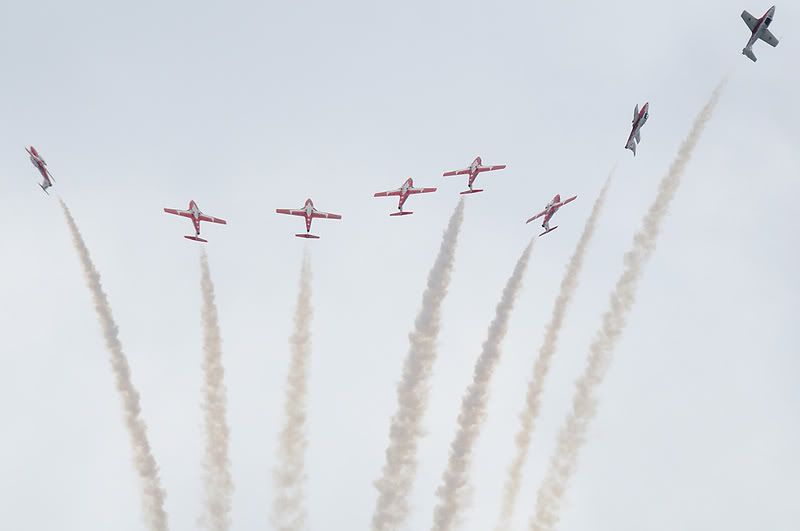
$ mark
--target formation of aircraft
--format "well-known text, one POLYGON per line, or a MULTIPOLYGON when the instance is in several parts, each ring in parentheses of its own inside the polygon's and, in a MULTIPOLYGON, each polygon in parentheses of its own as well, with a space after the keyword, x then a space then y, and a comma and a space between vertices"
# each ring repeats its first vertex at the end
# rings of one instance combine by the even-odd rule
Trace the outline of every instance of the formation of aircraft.
POLYGON ((276 213, 289 215, 302 216, 305 218, 306 229, 306 233, 299 233, 294 235, 297 237, 311 239, 317 239, 320 237, 310 233, 310 230, 313 219, 333 219, 338 220, 342 219, 342 215, 323 212, 316 209, 311 198, 308 198, 300 209, 276 209, 276 213))
POLYGON ((773 47, 778 45, 779 41, 768 29, 774 17, 775 9, 773 5, 761 18, 757 19, 751 15, 748 11, 744 10, 741 15, 741 17, 747 25, 751 31, 751 36, 741 54, 746 56, 754 62, 758 61, 751 48, 759 38, 773 47))
POLYGON ((550 227, 549 222, 555 213, 563 206, 575 200, 577 196, 573 196, 563 201, 561 199, 560 194, 556 194, 550 202, 545 206, 543 210, 527 220, 526 224, 539 218, 544 216, 542 227, 546 230, 538 235, 541 237, 558 228, 558 226, 550 227))
POLYGON ((376 192, 373 197, 390 197, 395 196, 399 197, 398 206, 398 212, 390 214, 390 216, 400 216, 413 214, 413 211, 404 211, 403 208, 404 204, 410 195, 435 192, 438 188, 414 188, 413 180, 410 176, 399 189, 382 192, 376 192))
POLYGON ((41 175, 43 179, 42 183, 39 185, 45 193, 49 194, 46 189, 53 185, 54 180, 48 168, 46 162, 39 154, 34 146, 30 146, 25 148, 30 157, 30 159, 41 175))
POLYGON ((443 176, 447 176, 468 175, 468 190, 461 192, 462 195, 482 192, 482 189, 473 189, 473 183, 480 173, 505 169, 506 165, 483 166, 481 157, 477 156, 473 161, 468 168, 459 170, 450 171, 443 173, 443 176))
MULTIPOLYGON (((771 6, 761 18, 756 18, 746 10, 742 12, 741 17, 751 31, 751 36, 741 53, 754 62, 758 61, 751 48, 760 39, 774 47, 778 46, 779 40, 768 30, 775 16, 775 6, 771 6)), ((300 209, 276 209, 276 213, 305 217, 306 233, 294 234, 298 238, 317 239, 320 237, 310 232, 313 219, 342 219, 342 215, 318 211, 309 197, 300 209)), ((200 222, 227 224, 225 220, 204 214, 198 207, 195 201, 191 200, 187 210, 164 208, 164 212, 192 219, 195 230, 195 236, 185 235, 187 239, 207 244, 207 240, 200 238, 200 222)), ((438 188, 414 188, 413 179, 409 177, 398 189, 374 193, 374 197, 398 197, 398 211, 389 216, 404 216, 414 212, 403 210, 404 205, 410 195, 435 192, 438 188)), ((484 189, 473 189, 473 183, 481 173, 505 169, 506 164, 485 166, 478 155, 468 168, 443 173, 443 177, 463 175, 468 175, 468 189, 459 193, 463 195, 482 192, 484 189)), ((625 148, 631 150, 635 157, 637 145, 641 142, 641 130, 649 116, 649 101, 640 110, 638 104, 635 106, 631 130, 625 148)), ((555 213, 563 206, 578 198, 574 196, 562 201, 558 193, 545 207, 542 211, 527 220, 526 224, 544 216, 542 226, 545 230, 538 236, 543 236, 555 230, 559 226, 550 227, 549 223, 555 213)), ((53 186, 54 180, 45 162, 34 146, 25 147, 32 163, 41 175, 42 181, 39 185, 45 193, 53 186)))
POLYGON ((195 230, 195 235, 193 236, 188 235, 184 236, 187 239, 199 242, 207 243, 207 240, 200 238, 200 222, 208 222, 220 224, 228 224, 225 220, 204 214, 198 207, 194 200, 190 200, 188 210, 170 209, 172 208, 164 208, 164 212, 188 218, 192 220, 195 230))

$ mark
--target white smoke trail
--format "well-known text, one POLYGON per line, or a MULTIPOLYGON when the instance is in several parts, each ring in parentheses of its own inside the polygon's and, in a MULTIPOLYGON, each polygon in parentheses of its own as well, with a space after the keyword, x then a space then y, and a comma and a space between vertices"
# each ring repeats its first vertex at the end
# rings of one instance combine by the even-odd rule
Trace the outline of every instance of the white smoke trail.
POLYGON ((590 347, 588 362, 583 374, 577 383, 571 411, 558 437, 557 446, 545 478, 539 489, 536 511, 530 522, 530 529, 534 531, 553 530, 560 517, 560 507, 570 479, 575 471, 579 451, 585 443, 588 426, 595 415, 597 406, 595 392, 605 377, 612 356, 612 352, 625 328, 628 314, 633 305, 644 265, 654 250, 662 223, 701 135, 712 116, 726 82, 724 79, 717 87, 697 117, 687 137, 682 144, 675 159, 661 182, 657 196, 643 220, 643 224, 633 241, 633 245, 624 258, 625 268, 610 297, 610 306, 590 347))
POLYGON ((158 466, 152 454, 147 435, 147 428, 141 416, 139 395, 131 380, 130 369, 118 335, 118 329, 113 317, 109 303, 101 285, 100 276, 91 260, 90 254, 70 211, 64 202, 59 200, 84 272, 86 283, 91 292, 96 312, 110 356, 111 365, 116 381, 116 385, 122 401, 124 420, 132 444, 134 466, 139 476, 142 488, 142 503, 144 515, 148 528, 152 531, 166 531, 168 527, 168 519, 164 507, 165 493, 161 486, 158 466))
POLYGON ((306 504, 304 488, 306 479, 305 466, 305 454, 307 443, 305 428, 308 374, 311 352, 311 333, 310 328, 313 312, 311 301, 311 267, 308 255, 304 254, 301 272, 299 289, 294 318, 295 329, 290 338, 291 358, 287 383, 285 409, 286 423, 279 437, 278 464, 274 471, 276 495, 273 505, 273 523, 281 531, 299 531, 305 529, 306 521, 306 504))
POLYGON ((230 528, 233 485, 230 468, 229 453, 229 427, 227 423, 227 392, 224 381, 224 368, 222 364, 222 343, 215 300, 214 286, 211 278, 207 255, 204 249, 201 255, 201 287, 203 304, 201 314, 204 334, 203 347, 204 354, 203 365, 205 377, 205 384, 203 393, 206 437, 204 470, 206 505, 202 525, 212 531, 225 531, 230 528))
POLYGON ((593 207, 561 283, 560 290, 554 305, 551 319, 546 328, 544 340, 540 348, 533 372, 533 376, 529 384, 524 409, 520 415, 520 427, 516 437, 516 452, 508 473, 502 505, 500 520, 496 527, 497 531, 504 531, 509 528, 520 489, 523 471, 527 458, 535 422, 540 409, 540 399, 553 356, 556 350, 560 333, 567 310, 571 303, 578 284, 578 278, 583 266, 585 254, 596 228, 598 219, 605 203, 605 199, 614 173, 612 169, 593 207))
POLYGON ((496 308, 496 315, 489 328, 487 338, 483 344, 482 351, 474 369, 473 381, 468 387, 462 401, 461 411, 458 417, 458 426, 456 435, 451 444, 449 459, 440 485, 436 492, 439 500, 434 512, 433 531, 448 531, 459 525, 461 514, 467 501, 465 491, 468 485, 468 474, 472 459, 473 450, 486 417, 489 397, 489 388, 492 376, 502 353, 501 344, 507 333, 510 316, 521 287, 535 239, 532 240, 521 255, 504 289, 501 299, 496 308))
POLYGON ((437 355, 437 342, 440 326, 442 304, 447 293, 454 261, 458 238, 464 215, 463 198, 456 207, 444 232, 439 252, 428 277, 426 290, 423 295, 422 307, 416 319, 413 331, 409 335, 410 346, 404 365, 402 378, 397 387, 398 408, 391 422, 389 443, 381 478, 374 483, 378 493, 372 524, 373 531, 395 531, 402 527, 409 514, 408 498, 417 470, 417 444, 422 431, 421 423, 427 407, 431 370, 437 355))

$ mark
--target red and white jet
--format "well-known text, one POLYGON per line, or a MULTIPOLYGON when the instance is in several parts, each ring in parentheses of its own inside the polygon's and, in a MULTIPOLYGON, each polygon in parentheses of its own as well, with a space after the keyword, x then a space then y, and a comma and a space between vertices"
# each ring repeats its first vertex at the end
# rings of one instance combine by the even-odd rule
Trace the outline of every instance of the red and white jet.
POLYGON ((778 45, 779 41, 768 29, 774 17, 775 10, 775 6, 773 6, 758 20, 745 10, 742 12, 741 17, 750 29, 752 34, 746 46, 741 53, 749 58, 754 62, 758 60, 752 51, 752 47, 759 38, 775 48, 778 45))
POLYGON ((398 212, 390 214, 390 216, 400 216, 413 214, 413 211, 404 211, 403 206, 410 195, 415 194, 436 192, 437 188, 415 188, 413 184, 413 179, 409 177, 399 189, 388 191, 375 193, 373 197, 388 197, 397 196, 399 197, 398 208, 398 212))
POLYGON ((467 169, 451 171, 443 173, 443 176, 470 175, 469 176, 468 184, 469 190, 461 192, 461 195, 482 192, 482 189, 473 189, 473 183, 480 173, 504 169, 507 165, 502 165, 486 166, 482 165, 482 159, 478 155, 467 169))
POLYGON ((43 179, 42 183, 40 185, 44 192, 49 194, 46 189, 53 185, 54 180, 48 168, 46 162, 39 154, 35 147, 31 146, 25 148, 27 152, 30 156, 30 160, 40 173, 43 179))
POLYGON ((642 127, 646 122, 649 116, 649 103, 645 103, 645 104, 640 111, 638 104, 635 106, 632 124, 632 129, 626 144, 625 148, 631 150, 635 157, 637 144, 641 141, 640 131, 642 127))
POLYGON ((190 240, 207 243, 207 240, 199 237, 200 233, 200 222, 210 222, 220 224, 228 224, 225 220, 207 215, 200 211, 195 201, 191 199, 188 210, 184 210, 164 208, 164 212, 184 217, 190 218, 193 222, 196 233, 195 236, 186 235, 184 237, 190 240))
POLYGON ((577 198, 577 196, 571 197, 561 202, 560 194, 556 194, 550 202, 545 206, 544 210, 540 212, 526 221, 526 224, 543 216, 544 216, 542 227, 546 229, 538 236, 542 236, 558 228, 558 226, 550 227, 549 222, 555 213, 563 206, 571 202, 577 198))
POLYGON ((334 219, 338 220, 342 219, 342 215, 323 212, 320 211, 315 208, 312 200, 308 198, 301 209, 276 209, 276 213, 299 216, 303 216, 305 220, 307 232, 303 233, 295 234, 296 237, 311 239, 317 239, 320 237, 310 233, 311 224, 313 219, 334 219))

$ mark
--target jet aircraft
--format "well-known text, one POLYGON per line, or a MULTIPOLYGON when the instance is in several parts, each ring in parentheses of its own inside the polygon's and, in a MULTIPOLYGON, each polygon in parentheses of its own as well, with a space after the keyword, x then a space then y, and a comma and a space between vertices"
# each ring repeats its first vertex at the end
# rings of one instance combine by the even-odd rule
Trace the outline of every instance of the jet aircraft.
POLYGON ((200 222, 210 222, 220 224, 228 224, 225 220, 207 215, 200 211, 195 201, 191 199, 188 210, 183 210, 167 208, 164 208, 164 212, 175 215, 190 218, 193 223, 196 232, 195 236, 186 235, 185 238, 191 240, 199 242, 207 243, 207 240, 200 238, 200 222))
POLYGON ((752 47, 759 38, 775 48, 778 45, 779 41, 768 29, 774 17, 775 9, 773 5, 761 18, 757 19, 746 10, 742 12, 741 17, 747 25, 751 31, 751 37, 747 43, 746 47, 742 50, 742 54, 746 56, 754 62, 758 61, 753 52, 752 47))
POLYGON ((555 213, 563 206, 571 202, 577 198, 577 196, 571 197, 561 202, 560 194, 556 194, 550 202, 545 206, 544 210, 535 215, 527 220, 526 224, 543 216, 544 218, 542 225, 545 231, 538 235, 542 236, 558 228, 558 226, 550 227, 549 222, 555 213))
POLYGON ((413 214, 413 211, 404 211, 403 208, 404 204, 410 195, 435 192, 438 188, 415 188, 414 185, 413 180, 410 176, 403 184, 401 187, 395 190, 374 193, 374 197, 388 197, 397 196, 399 197, 398 206, 398 211, 389 215, 391 216, 401 216, 413 214))
POLYGON ((646 122, 649 116, 649 103, 645 103, 645 104, 640 111, 638 104, 635 106, 632 123, 632 129, 626 144, 625 148, 631 150, 635 157, 637 144, 641 141, 641 137, 640 133, 641 129, 646 122))
POLYGON ((338 220, 342 219, 342 215, 323 212, 317 210, 314 206, 312 199, 308 198, 300 209, 276 209, 276 213, 289 215, 302 216, 305 218, 306 228, 307 232, 295 234, 296 237, 311 239, 319 239, 319 236, 310 233, 310 230, 313 219, 334 219, 338 220))
POLYGON ((485 172, 499 170, 506 168, 505 164, 501 165, 487 166, 482 165, 482 160, 480 156, 477 156, 468 168, 459 170, 445 172, 442 176, 470 175, 469 176, 468 184, 469 190, 460 192, 461 195, 482 192, 484 189, 473 189, 473 183, 479 174, 485 172))
POLYGON ((49 194, 46 189, 53 185, 54 180, 48 168, 45 160, 40 155, 34 146, 30 146, 25 148, 29 155, 31 161, 40 173, 43 179, 42 183, 39 185, 45 193, 49 194))

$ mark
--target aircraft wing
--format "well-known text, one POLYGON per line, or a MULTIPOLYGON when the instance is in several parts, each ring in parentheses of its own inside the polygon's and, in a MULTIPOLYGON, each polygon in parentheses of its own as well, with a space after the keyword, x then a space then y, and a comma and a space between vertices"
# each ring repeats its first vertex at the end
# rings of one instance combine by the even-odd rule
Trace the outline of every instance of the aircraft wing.
POLYGON ((185 210, 181 210, 168 208, 163 208, 164 212, 168 213, 185 217, 192 217, 191 212, 185 210))
POLYGON ((526 224, 539 218, 545 215, 547 211, 548 210, 544 210, 530 218, 526 221, 526 224))
POLYGON ((779 41, 767 28, 764 28, 759 36, 760 39, 772 46, 775 47, 778 45, 779 41))
POLYGON ((219 218, 217 218, 203 214, 202 213, 199 217, 200 221, 216 223, 221 224, 227 224, 226 220, 219 218))
POLYGON ((401 191, 398 189, 394 190, 374 193, 374 197, 384 197, 397 196, 401 195, 401 191))
POLYGON ((755 30, 756 25, 758 24, 758 20, 745 10, 742 12, 741 17, 747 25, 751 31, 751 32, 755 30))
POLYGON ((335 214, 318 211, 314 211, 311 217, 314 218, 331 219, 335 219, 337 220, 342 218, 342 216, 338 214, 335 214))
POLYGON ((480 166, 479 169, 480 172, 492 171, 504 169, 506 168, 506 165, 496 165, 492 166, 480 166))
POLYGON ((459 170, 451 171, 443 173, 443 176, 451 176, 462 175, 466 175, 470 174, 470 169, 461 169, 463 170, 459 170))
POLYGON ((305 210, 285 209, 276 209, 276 213, 283 214, 299 216, 305 216, 305 210))
POLYGON ((427 187, 429 188, 411 188, 408 190, 409 194, 429 193, 434 192, 438 189, 437 188, 433 188, 427 187))
POLYGON ((573 201, 577 198, 577 196, 573 196, 563 201, 556 206, 559 207, 559 208, 573 201))

